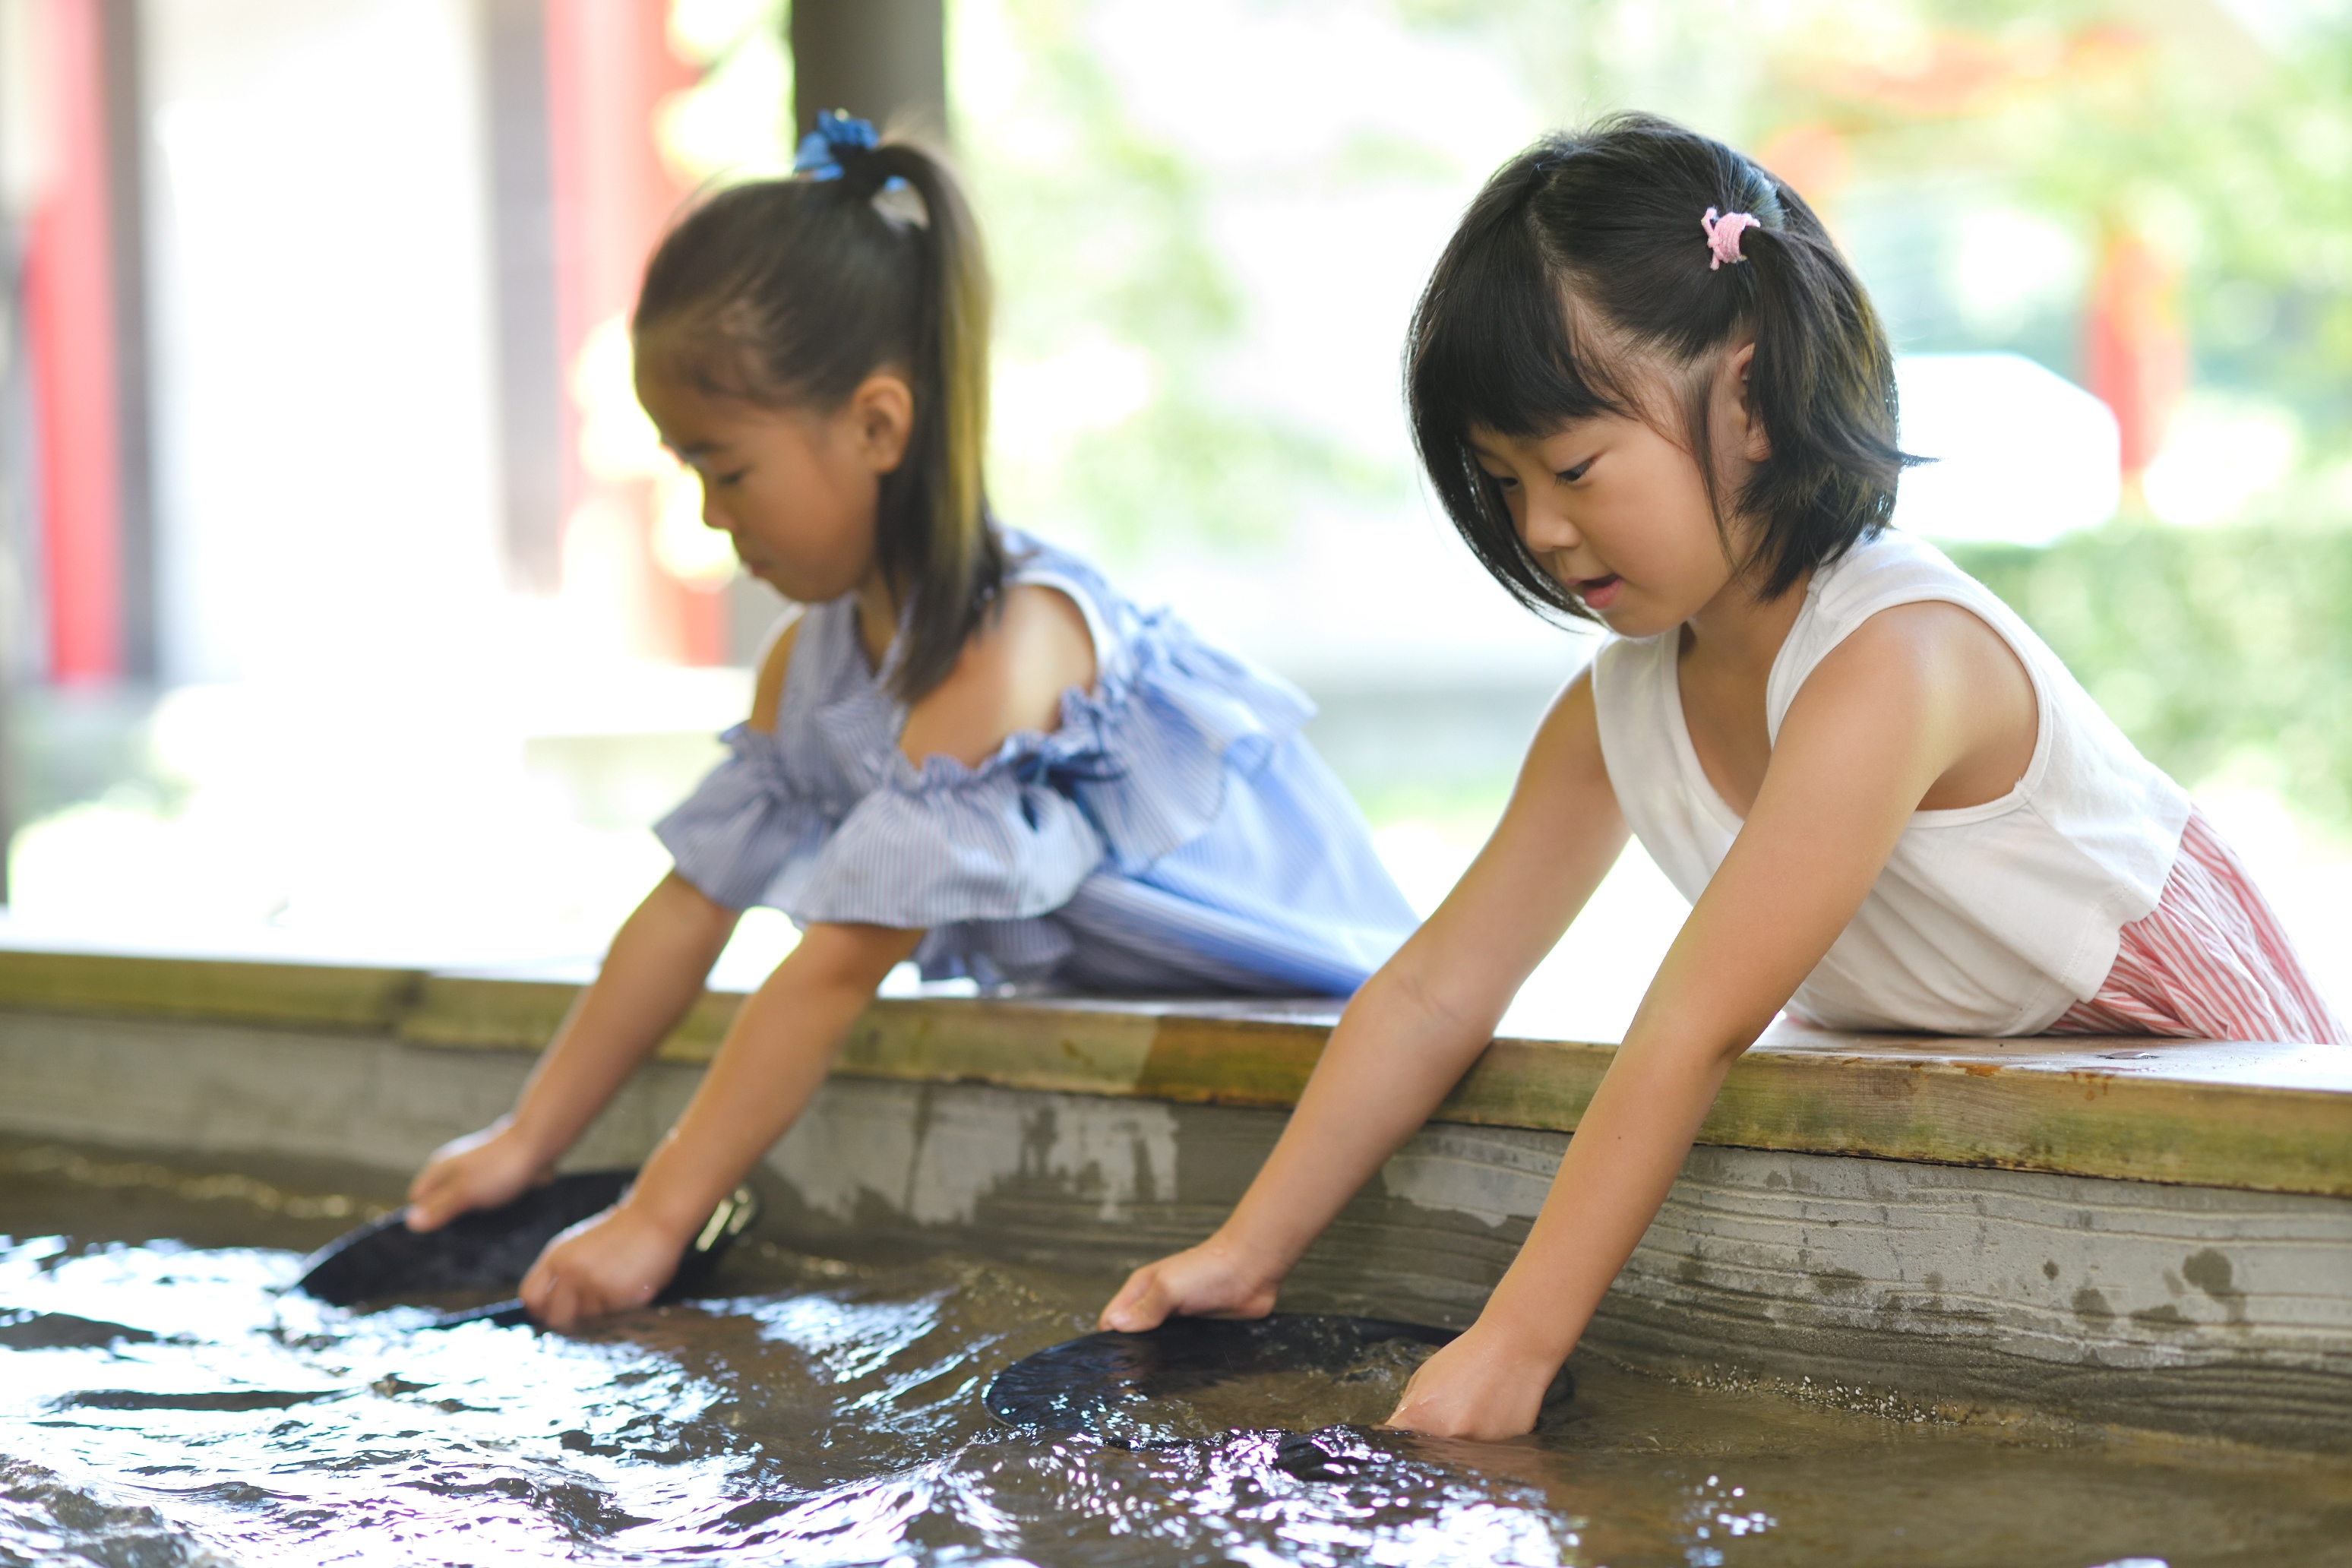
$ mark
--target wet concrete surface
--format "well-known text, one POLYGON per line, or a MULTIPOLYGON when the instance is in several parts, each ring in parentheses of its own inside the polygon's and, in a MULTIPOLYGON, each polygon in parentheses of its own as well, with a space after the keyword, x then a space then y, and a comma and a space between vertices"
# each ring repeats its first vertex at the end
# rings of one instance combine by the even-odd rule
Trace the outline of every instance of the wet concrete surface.
POLYGON ((810 1563, 1355 1563, 2092 1565, 2315 1564, 2352 1559, 2352 1458, 2143 1436, 2036 1418, 1955 1420, 1885 1394, 1713 1373, 1659 1378, 1580 1355, 1577 1395, 1532 1440, 1497 1447, 1430 1443, 1372 1430, 1415 1359, 1386 1351, 1337 1383, 1276 1373, 1129 1411, 1115 1438, 1008 1431, 983 1410, 981 1390, 1015 1358, 1087 1331, 1110 1279, 951 1251, 823 1257, 752 1240, 728 1261, 719 1300, 638 1313, 572 1337, 482 1325, 425 1332, 414 1310, 355 1314, 285 1293, 303 1253, 397 1199, 381 1173, 318 1164, 205 1166, 50 1145, 0 1145, 0 1564, 702 1560, 810 1563))

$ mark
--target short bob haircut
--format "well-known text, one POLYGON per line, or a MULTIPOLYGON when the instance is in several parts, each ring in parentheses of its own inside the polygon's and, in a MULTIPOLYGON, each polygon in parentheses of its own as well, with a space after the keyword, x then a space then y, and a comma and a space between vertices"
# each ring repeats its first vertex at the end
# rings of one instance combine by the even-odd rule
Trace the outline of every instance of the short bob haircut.
POLYGON ((1567 422, 1605 415, 1655 419, 1656 372, 1683 392, 1681 438, 1697 460, 1728 556, 1733 550, 1707 428, 1707 388, 1715 355, 1743 333, 1754 336, 1748 395, 1770 450, 1741 487, 1733 510, 1758 525, 1753 548, 1732 563, 1760 599, 1772 600, 1887 524, 1902 468, 1892 352, 1864 290, 1815 216, 1794 191, 1727 146, 1653 116, 1624 115, 1542 139, 1500 169, 1475 197, 1438 262, 1412 316, 1406 353, 1407 400, 1417 449, 1444 509, 1481 564, 1529 609, 1589 620, 1592 615, 1530 554, 1468 441, 1475 427, 1517 438, 1541 437, 1567 422), (1701 216, 1710 207, 1759 220, 1740 236, 1744 260, 1716 269, 1701 216))

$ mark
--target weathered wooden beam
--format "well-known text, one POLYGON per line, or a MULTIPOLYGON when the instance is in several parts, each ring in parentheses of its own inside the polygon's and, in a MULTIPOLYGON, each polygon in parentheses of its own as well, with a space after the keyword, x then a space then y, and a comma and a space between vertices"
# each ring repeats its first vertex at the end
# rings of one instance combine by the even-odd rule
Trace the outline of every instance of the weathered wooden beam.
MULTIPOLYGON (((1862 1156, 2250 1190, 2352 1195, 2352 1051, 2293 1045, 2046 1037, 1999 1040, 1842 1035, 1777 1026, 1734 1067, 1699 1136, 1703 1144, 1862 1156)), ((878 1000, 856 1024, 834 1070, 845 1079, 985 1083, 1001 1088, 1280 1110, 1295 1103, 1339 1014, 1336 1003, 1198 1003, 922 997, 878 1000)), ((0 952, 0 1009, 181 1018, 387 1033, 411 1044, 459 1049, 536 1050, 551 1035, 579 992, 574 984, 405 970, 94 954, 0 952)), ((1477 1126, 1572 1131, 1615 1053, 1610 1043, 1511 1036, 1494 1041, 1436 1113, 1440 1121, 1477 1126)), ((741 998, 711 992, 662 1047, 660 1059, 691 1066, 713 1055, 741 998)))
POLYGON ((74 1013, 368 1031, 393 1030, 415 1006, 426 977, 421 971, 394 968, 64 952, 0 952, 0 1011, 74 1013))

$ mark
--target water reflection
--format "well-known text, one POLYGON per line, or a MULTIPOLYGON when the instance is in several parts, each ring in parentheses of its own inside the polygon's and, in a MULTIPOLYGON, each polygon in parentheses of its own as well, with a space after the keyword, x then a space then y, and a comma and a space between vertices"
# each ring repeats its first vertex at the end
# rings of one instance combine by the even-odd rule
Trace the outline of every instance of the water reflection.
MULTIPOLYGON (((858 1265, 753 1246, 730 1266, 739 1298, 643 1313, 593 1334, 568 1338, 484 1324, 422 1333, 404 1309, 362 1318, 283 1293, 296 1251, 68 1235, 30 1237, 22 1182, 1 1181, 0 1341, 0 1560, 158 1563, 539 1560, 945 1563, 2016 1563, 2082 1568, 2137 1554, 2170 1563, 2316 1561, 2352 1535, 2352 1467, 2334 1461, 1979 1425, 1899 1422, 1748 1389, 1681 1385, 1580 1362, 1579 1399, 1536 1442, 1502 1447, 1433 1444, 1339 1423, 1392 1395, 1413 1359, 1399 1355, 1343 1384, 1293 1379, 1201 1393, 1192 1409, 1153 1413, 1221 1436, 1151 1448, 1013 1433, 991 1422, 978 1396, 1012 1360, 1087 1329, 1103 1282, 966 1257, 858 1265)), ((284 1215, 252 1205, 254 1237, 286 1240, 284 1215)))

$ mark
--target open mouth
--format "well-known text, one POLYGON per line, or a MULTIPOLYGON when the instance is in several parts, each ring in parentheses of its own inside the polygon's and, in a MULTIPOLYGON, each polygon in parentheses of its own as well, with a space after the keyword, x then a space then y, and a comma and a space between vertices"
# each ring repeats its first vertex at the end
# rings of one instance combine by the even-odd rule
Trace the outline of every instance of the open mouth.
POLYGON ((1622 580, 1617 574, 1575 580, 1571 589, 1589 608, 1603 608, 1616 597, 1622 585, 1622 580))

